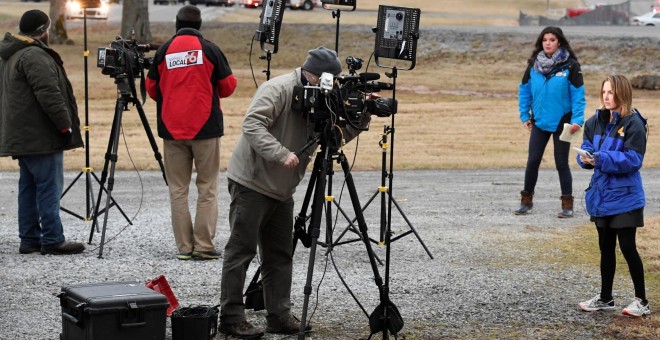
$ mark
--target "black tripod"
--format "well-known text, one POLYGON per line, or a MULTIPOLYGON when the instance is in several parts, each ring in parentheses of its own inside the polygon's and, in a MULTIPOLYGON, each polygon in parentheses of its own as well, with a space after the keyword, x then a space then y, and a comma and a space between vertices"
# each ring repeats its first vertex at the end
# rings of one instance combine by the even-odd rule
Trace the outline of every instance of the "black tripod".
POLYGON ((319 136, 321 148, 315 159, 313 168, 303 205, 299 216, 306 216, 307 205, 312 197, 312 209, 308 231, 311 237, 310 248, 310 254, 306 282, 304 289, 304 302, 298 338, 301 340, 305 338, 305 333, 307 313, 312 287, 313 272, 323 210, 326 206, 326 219, 328 230, 326 237, 327 238, 328 252, 332 250, 331 230, 332 220, 329 198, 332 198, 331 191, 332 162, 336 161, 341 164, 352 205, 357 217, 358 228, 363 240, 374 276, 374 280, 379 290, 380 303, 369 317, 371 333, 374 334, 382 331, 385 339, 389 331, 395 334, 403 328, 403 321, 397 309, 389 299, 389 288, 384 282, 380 275, 373 250, 368 235, 367 227, 359 201, 358 194, 350 170, 350 166, 343 152, 338 149, 338 138, 333 133, 331 125, 328 121, 319 136), (328 190, 329 194, 325 196, 326 184, 329 184, 328 190), (323 204, 327 199, 328 205, 323 204))
MULTIPOLYGON (((99 192, 89 239, 90 245, 96 228, 98 213, 103 191, 107 193, 105 207, 102 212, 105 212, 103 224, 98 258, 102 258, 109 209, 116 204, 112 196, 112 192, 114 185, 114 178, 116 163, 118 158, 117 153, 123 111, 129 111, 128 104, 130 103, 136 106, 138 113, 152 148, 155 157, 158 162, 165 181, 167 184, 162 158, 154 137, 149 127, 149 124, 140 102, 136 97, 134 79, 132 76, 120 75, 114 80, 117 85, 118 93, 113 121, 108 143, 100 184, 103 189, 107 178, 108 188, 99 192), (109 178, 108 175, 108 166, 110 165, 109 178)), ((130 220, 127 223, 132 224, 130 220)))

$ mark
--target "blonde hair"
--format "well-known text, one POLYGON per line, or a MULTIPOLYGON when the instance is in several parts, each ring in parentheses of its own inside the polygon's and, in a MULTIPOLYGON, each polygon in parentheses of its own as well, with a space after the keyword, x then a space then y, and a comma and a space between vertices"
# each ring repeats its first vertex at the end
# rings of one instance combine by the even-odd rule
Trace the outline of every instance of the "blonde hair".
POLYGON ((613 102, 621 108, 619 113, 621 117, 627 116, 631 113, 632 109, 632 87, 629 81, 625 76, 621 75, 613 75, 608 77, 601 83, 601 91, 600 100, 602 105, 601 109, 605 109, 602 93, 603 87, 606 82, 610 82, 610 85, 613 91, 613 102))

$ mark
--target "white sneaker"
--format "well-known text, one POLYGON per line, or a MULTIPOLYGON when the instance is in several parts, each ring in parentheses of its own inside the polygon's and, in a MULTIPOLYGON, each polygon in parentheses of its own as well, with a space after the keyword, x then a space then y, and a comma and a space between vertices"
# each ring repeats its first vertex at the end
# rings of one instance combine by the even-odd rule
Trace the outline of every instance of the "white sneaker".
POLYGON ((591 312, 595 311, 604 310, 611 310, 615 309, 615 305, 613 299, 608 302, 602 301, 599 294, 590 299, 586 301, 580 302, 578 305, 580 309, 591 312))
POLYGON ((639 317, 652 314, 651 312, 649 304, 643 305, 641 299, 636 297, 627 307, 623 309, 622 314, 628 316, 639 317))

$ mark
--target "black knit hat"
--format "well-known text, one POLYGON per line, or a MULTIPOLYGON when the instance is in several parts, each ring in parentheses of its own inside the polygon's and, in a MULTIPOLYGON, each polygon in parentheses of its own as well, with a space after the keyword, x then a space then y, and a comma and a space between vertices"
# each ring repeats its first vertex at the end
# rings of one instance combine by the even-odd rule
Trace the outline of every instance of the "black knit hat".
POLYGON ((202 20, 201 15, 199 8, 193 5, 184 5, 178 12, 176 16, 176 29, 177 31, 182 28, 193 28, 199 30, 201 27, 202 20))
POLYGON ((309 54, 302 67, 305 70, 315 75, 320 76, 322 73, 327 72, 336 75, 340 74, 342 70, 342 66, 340 60, 339 60, 335 51, 322 46, 312 50, 309 50, 309 54))
POLYGON ((47 31, 50 25, 50 20, 47 14, 39 10, 29 10, 24 13, 20 19, 19 28, 21 34, 29 36, 38 36, 42 34, 47 31))

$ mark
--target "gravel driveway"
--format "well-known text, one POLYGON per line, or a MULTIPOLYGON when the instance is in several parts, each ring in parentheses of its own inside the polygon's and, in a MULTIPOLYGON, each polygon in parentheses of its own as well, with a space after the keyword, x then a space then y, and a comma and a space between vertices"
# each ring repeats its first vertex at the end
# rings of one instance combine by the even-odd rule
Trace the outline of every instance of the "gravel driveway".
MULTIPOLYGON (((542 254, 528 245, 589 223, 581 200, 591 172, 574 169, 576 218, 560 219, 555 217, 560 207, 557 176, 554 170, 541 170, 532 216, 513 216, 523 178, 523 169, 510 170, 403 171, 394 173, 393 195, 435 259, 430 258, 413 233, 392 243, 390 297, 402 314, 405 324, 401 334, 413 339, 495 337, 504 332, 511 338, 591 338, 600 325, 606 324, 612 316, 577 312, 576 302, 597 292, 599 278, 594 263, 564 268, 550 265, 552 253, 542 254), (548 259, 539 263, 538 258, 548 259)), ((2 188, 0 218, 0 255, 2 270, 0 274, 0 303, 5 309, 0 318, 0 339, 57 339, 62 327, 58 299, 53 295, 66 285, 110 281, 144 282, 159 275, 166 275, 181 305, 218 304, 221 261, 185 262, 174 259, 175 249, 170 225, 167 189, 159 172, 118 172, 113 196, 134 223, 128 227, 116 208, 111 209, 107 228, 108 242, 105 246, 103 259, 97 259, 100 234, 94 234, 93 243, 84 254, 65 257, 18 254, 16 203, 17 173, 0 173, 2 188)), ((312 324, 319 331, 314 338, 352 339, 369 337, 368 320, 343 287, 324 249, 319 246, 314 269, 314 279, 309 314, 314 310, 312 324)), ((335 247, 332 253, 336 266, 369 314, 378 303, 377 290, 363 243, 350 243, 335 247)), ((294 312, 300 316, 309 250, 299 246, 295 257, 293 290, 294 312)), ((354 172, 354 177, 362 205, 370 198, 380 184, 380 172, 354 172)), ((658 214, 660 170, 650 170, 643 173, 648 201, 647 216, 658 214)), ((216 242, 221 250, 228 237, 226 177, 223 172, 220 199, 220 220, 216 242)), ((70 240, 87 241, 91 224, 63 214, 66 235, 70 240)), ((63 206, 85 215, 84 181, 79 181, 65 197, 63 206)), ((379 199, 365 211, 370 236, 378 239, 379 219, 379 199)), ((411 229, 395 210, 392 227, 397 236, 411 229)), ((629 300, 630 284, 625 281, 616 285, 615 296, 623 301, 629 300)), ((343 176, 339 171, 334 177, 334 197, 339 200, 343 176)), ((340 216, 334 234, 335 239, 346 228, 347 222, 340 216)), ((262 311, 248 315, 251 321, 263 325, 262 311)), ((304 194, 305 182, 297 194, 297 213, 304 194)), ((352 212, 346 191, 341 206, 352 212)), ((378 257, 385 259, 384 247, 375 246, 378 257)), ((70 183, 76 174, 67 172, 65 182, 70 183)), ((343 239, 349 240, 355 236, 349 231, 343 239)), ((380 274, 383 278, 385 266, 380 266, 380 274)))

